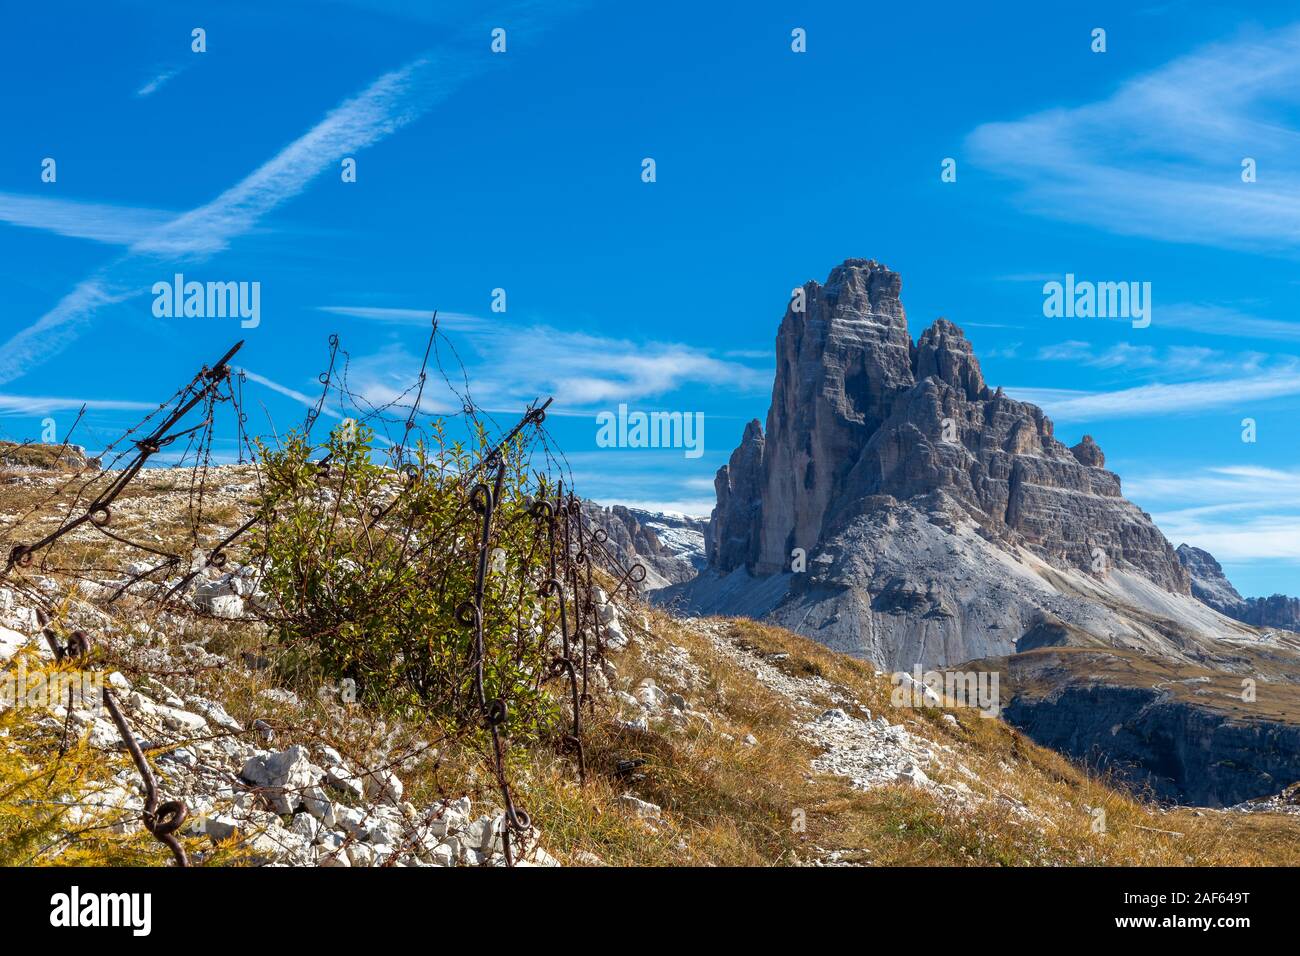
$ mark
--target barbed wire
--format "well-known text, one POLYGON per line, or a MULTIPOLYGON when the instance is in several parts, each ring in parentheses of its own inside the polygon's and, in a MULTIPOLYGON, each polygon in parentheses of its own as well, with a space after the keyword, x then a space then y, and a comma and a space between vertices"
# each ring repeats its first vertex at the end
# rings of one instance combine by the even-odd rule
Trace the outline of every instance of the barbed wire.
MULTIPOLYGON (((504 598, 513 581, 503 579, 501 596, 489 593, 488 572, 514 523, 530 519, 534 528, 511 562, 520 597, 531 587, 544 603, 543 640, 559 636, 558 648, 533 685, 564 679, 570 715, 559 745, 574 755, 580 785, 587 779, 582 714, 592 704, 589 675, 605 654, 593 571, 598 565, 615 582, 609 601, 625 586, 631 596, 647 573, 640 563, 626 568, 608 547, 606 531, 590 524, 573 489, 573 470, 544 424, 553 397, 531 402, 513 426, 504 430, 472 399, 468 375, 453 345, 441 331, 434 312, 421 366, 411 387, 379 404, 348 386, 349 356, 332 333, 318 400, 308 408, 300 433, 306 441, 322 414, 384 435, 388 501, 370 502, 362 532, 386 532, 398 541, 401 567, 428 570, 430 555, 449 553, 463 560, 455 574, 472 579, 471 598, 455 607, 455 618, 467 632, 466 665, 448 688, 454 706, 468 705, 490 741, 489 759, 504 812, 503 856, 513 866, 512 839, 528 832, 533 821, 516 803, 508 778, 510 699, 486 693, 487 617, 512 603, 504 598), (448 420, 460 420, 467 433, 485 438, 476 461, 455 473, 432 473, 428 458, 414 453, 431 438, 421 423, 431 362, 460 410, 439 414, 438 435, 448 420), (433 479, 454 490, 455 507, 443 535, 422 539, 407 507, 421 483, 433 479), (497 520, 510 457, 519 463, 528 488, 526 512, 507 523, 497 520), (479 519, 476 540, 457 544, 452 533, 471 513, 479 519), (464 389, 457 389, 441 359, 444 347, 455 359, 464 389), (471 688, 469 701, 459 699, 463 686, 471 688)), ((263 443, 248 432, 244 393, 247 373, 231 366, 242 340, 103 450, 101 471, 85 466, 55 485, 0 535, 0 549, 8 550, 0 578, 34 606, 42 632, 57 659, 87 656, 95 639, 82 627, 63 638, 62 611, 47 592, 50 574, 84 585, 78 600, 96 611, 103 626, 114 631, 123 613, 154 627, 159 619, 200 621, 218 616, 189 593, 197 578, 224 569, 233 550, 247 547, 247 537, 273 520, 280 500, 267 489, 263 443), (161 539, 147 542, 115 525, 114 505, 145 475, 150 460, 185 439, 171 470, 182 472, 185 491, 183 549, 161 539), (205 536, 205 523, 214 523, 213 448, 219 426, 232 417, 239 465, 252 468, 255 493, 240 504, 247 516, 231 529, 205 536), (37 527, 47 511, 61 511, 55 528, 28 540, 12 540, 17 530, 37 527), (100 562, 121 551, 136 557, 117 582, 104 577, 124 570, 100 562), (103 546, 85 555, 87 529, 103 546)), ((141 749, 110 691, 103 698, 145 785, 144 827, 171 848, 179 866, 188 863, 175 835, 189 813, 182 800, 159 806, 157 788, 141 749)), ((322 456, 314 461, 317 482, 332 503, 331 529, 341 509, 347 464, 335 475, 333 450, 321 443, 322 456)), ((514 660, 523 661, 532 624, 519 612, 511 626, 514 660)), ((450 570, 425 585, 438 602, 460 589, 450 570)), ((262 607, 253 618, 273 630, 285 620, 279 610, 262 607)), ((395 598, 381 587, 366 596, 376 608, 395 598)), ((265 557, 252 573, 259 578, 266 573, 265 557)))

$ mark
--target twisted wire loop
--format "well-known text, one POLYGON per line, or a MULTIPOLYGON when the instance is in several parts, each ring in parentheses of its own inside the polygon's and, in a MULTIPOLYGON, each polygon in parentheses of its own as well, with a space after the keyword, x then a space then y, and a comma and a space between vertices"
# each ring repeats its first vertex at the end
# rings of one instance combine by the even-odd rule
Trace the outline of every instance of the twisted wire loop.
POLYGON ((469 494, 471 508, 482 517, 482 531, 479 540, 473 602, 465 602, 457 608, 457 618, 462 624, 473 628, 473 643, 471 649, 474 698, 491 736, 493 747, 494 771, 505 809, 507 826, 501 832, 503 855, 508 866, 514 867, 510 831, 525 832, 530 828, 530 817, 515 806, 505 771, 506 754, 501 731, 507 720, 507 709, 504 700, 496 699, 488 701, 484 687, 485 647, 483 608, 491 546, 492 521, 496 504, 501 498, 507 465, 503 457, 496 455, 494 486, 490 490, 485 483, 476 484, 469 494))
POLYGON ((92 644, 90 636, 84 630, 76 630, 69 637, 65 646, 52 626, 52 621, 46 609, 38 605, 35 610, 38 623, 57 664, 69 659, 80 659, 88 655, 92 644))
POLYGON ((627 569, 617 583, 611 595, 616 595, 623 586, 628 585, 629 595, 635 595, 636 589, 632 586, 646 580, 647 572, 643 565, 637 562, 627 569))
POLYGON ((325 400, 329 393, 334 374, 339 344, 338 334, 331 334, 328 339, 329 349, 329 368, 318 376, 318 380, 323 387, 321 396, 316 405, 308 410, 304 425, 304 434, 309 437, 312 429, 324 406, 325 400))
POLYGON ((550 677, 569 676, 572 708, 572 733, 566 739, 566 743, 577 752, 580 784, 585 785, 585 754, 581 740, 581 711, 582 695, 579 690, 577 680, 577 670, 571 656, 571 647, 567 617, 567 603, 564 587, 559 579, 552 577, 544 582, 538 593, 544 597, 554 595, 557 599, 563 651, 553 659, 550 666, 550 677))
MULTIPOLYGON (((574 609, 575 629, 581 643, 581 700, 586 703, 591 699, 588 690, 588 674, 589 648, 587 630, 583 625, 584 615, 594 617, 594 605, 590 597, 590 586, 586 590, 586 600, 577 599, 581 586, 580 572, 586 561, 583 534, 584 530, 580 515, 580 504, 571 492, 568 516, 575 524, 576 551, 570 564, 569 573, 572 584, 572 592, 575 596, 574 609)), ((591 584, 588 576, 587 584, 591 584)))
POLYGON ((103 701, 141 777, 145 790, 145 802, 140 818, 146 830, 171 851, 178 867, 190 867, 187 853, 175 835, 188 819, 188 809, 183 801, 168 801, 160 804, 160 797, 154 775, 140 747, 111 690, 105 687, 102 693, 103 701))
POLYGON ((431 330, 418 377, 418 388, 408 416, 404 424, 401 440, 393 454, 393 460, 395 467, 402 467, 405 462, 405 446, 411 432, 416 426, 415 422, 420 406, 427 377, 427 369, 429 356, 436 338, 438 326, 438 313, 436 309, 432 315, 431 330))

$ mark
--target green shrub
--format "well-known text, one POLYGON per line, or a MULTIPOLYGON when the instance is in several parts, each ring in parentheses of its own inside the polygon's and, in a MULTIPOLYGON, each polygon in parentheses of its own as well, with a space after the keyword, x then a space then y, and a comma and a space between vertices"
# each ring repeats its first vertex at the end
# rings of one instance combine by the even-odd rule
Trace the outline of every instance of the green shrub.
MULTIPOLYGON (((264 567, 263 587, 272 600, 267 619, 291 668, 355 690, 357 701, 383 711, 471 728, 479 723, 479 704, 474 686, 474 626, 464 607, 473 601, 483 517, 473 506, 494 483, 495 471, 486 467, 466 477, 488 451, 481 434, 474 453, 457 443, 447 444, 440 424, 429 443, 412 448, 412 462, 399 472, 375 462, 372 431, 363 426, 334 429, 326 446, 318 447, 294 433, 280 449, 259 448, 265 472, 266 516, 252 537, 254 560, 264 567), (328 453, 328 469, 315 464, 328 453)), ((484 602, 484 697, 507 702, 509 734, 517 738, 535 737, 552 720, 552 706, 540 686, 550 659, 545 638, 557 624, 557 611, 538 593, 547 576, 548 540, 545 529, 532 515, 528 468, 520 446, 505 450, 505 476, 493 516, 484 602)))

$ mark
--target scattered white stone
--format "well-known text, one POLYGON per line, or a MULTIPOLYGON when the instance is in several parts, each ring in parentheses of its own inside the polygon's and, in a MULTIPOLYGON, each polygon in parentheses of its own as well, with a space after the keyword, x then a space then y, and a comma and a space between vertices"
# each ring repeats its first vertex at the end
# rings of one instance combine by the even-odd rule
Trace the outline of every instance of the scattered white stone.
POLYGON ((438 844, 429 851, 430 862, 434 865, 447 867, 453 866, 456 860, 456 850, 451 846, 447 844, 438 844))
POLYGON ((360 777, 351 773, 340 764, 326 768, 324 780, 325 784, 341 793, 348 794, 357 799, 362 799, 365 794, 364 784, 360 777))
POLYGON ((894 778, 896 782, 905 783, 918 788, 925 788, 931 786, 931 780, 917 765, 909 763, 899 770, 894 778))
POLYGON ((276 812, 285 815, 292 813, 302 801, 301 791, 316 784, 321 774, 320 770, 311 764, 307 750, 300 745, 294 745, 284 751, 254 756, 243 765, 240 775, 243 779, 263 789, 263 794, 276 812))
POLYGON ((295 707, 300 706, 300 700, 297 695, 287 689, 277 688, 267 688, 259 691, 257 696, 278 703, 295 707))
POLYGON ((0 626, 0 663, 9 661, 30 640, 28 636, 4 626, 0 626))
POLYGON ((157 714, 162 718, 165 726, 172 730, 185 734, 199 734, 207 730, 208 725, 205 718, 197 714, 175 707, 164 705, 155 705, 157 714))
POLYGON ((403 786, 399 778, 391 770, 383 768, 365 773, 362 777, 366 798, 396 805, 402 803, 403 786))
POLYGON ((646 678, 639 683, 633 695, 638 702, 647 710, 656 711, 665 706, 669 700, 668 694, 658 687, 652 679, 646 678))
POLYGON ((662 811, 660 807, 654 804, 636 797, 631 794, 623 794, 618 799, 620 807, 638 817, 647 820, 659 820, 662 811))
POLYGON ((220 728, 237 733, 243 733, 243 728, 239 722, 232 718, 221 704, 199 697, 190 697, 187 704, 201 714, 211 723, 220 728))
POLYGON ((619 651, 626 649, 629 645, 630 640, 617 618, 605 625, 602 630, 602 638, 605 645, 612 650, 619 651))

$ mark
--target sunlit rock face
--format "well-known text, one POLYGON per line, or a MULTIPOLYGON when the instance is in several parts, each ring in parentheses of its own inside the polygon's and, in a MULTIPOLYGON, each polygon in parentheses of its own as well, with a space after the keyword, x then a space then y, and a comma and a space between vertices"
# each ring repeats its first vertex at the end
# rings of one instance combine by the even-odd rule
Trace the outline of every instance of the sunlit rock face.
POLYGON ((811 553, 883 495, 904 503, 939 493, 992 536, 1089 573, 1116 566, 1136 569, 1168 590, 1188 594, 1188 577, 1171 546, 1146 514, 1122 497, 1119 477, 1104 469, 1105 456, 1090 435, 1071 448, 1054 438, 1052 423, 1040 409, 989 389, 970 343, 957 325, 940 317, 912 343, 902 302, 900 275, 872 260, 850 259, 833 270, 824 285, 809 281, 788 307, 776 337, 776 377, 765 432, 750 422, 732 459, 715 478, 718 495, 707 546, 710 567, 724 574, 743 566, 756 577, 789 571, 794 548, 811 553))

